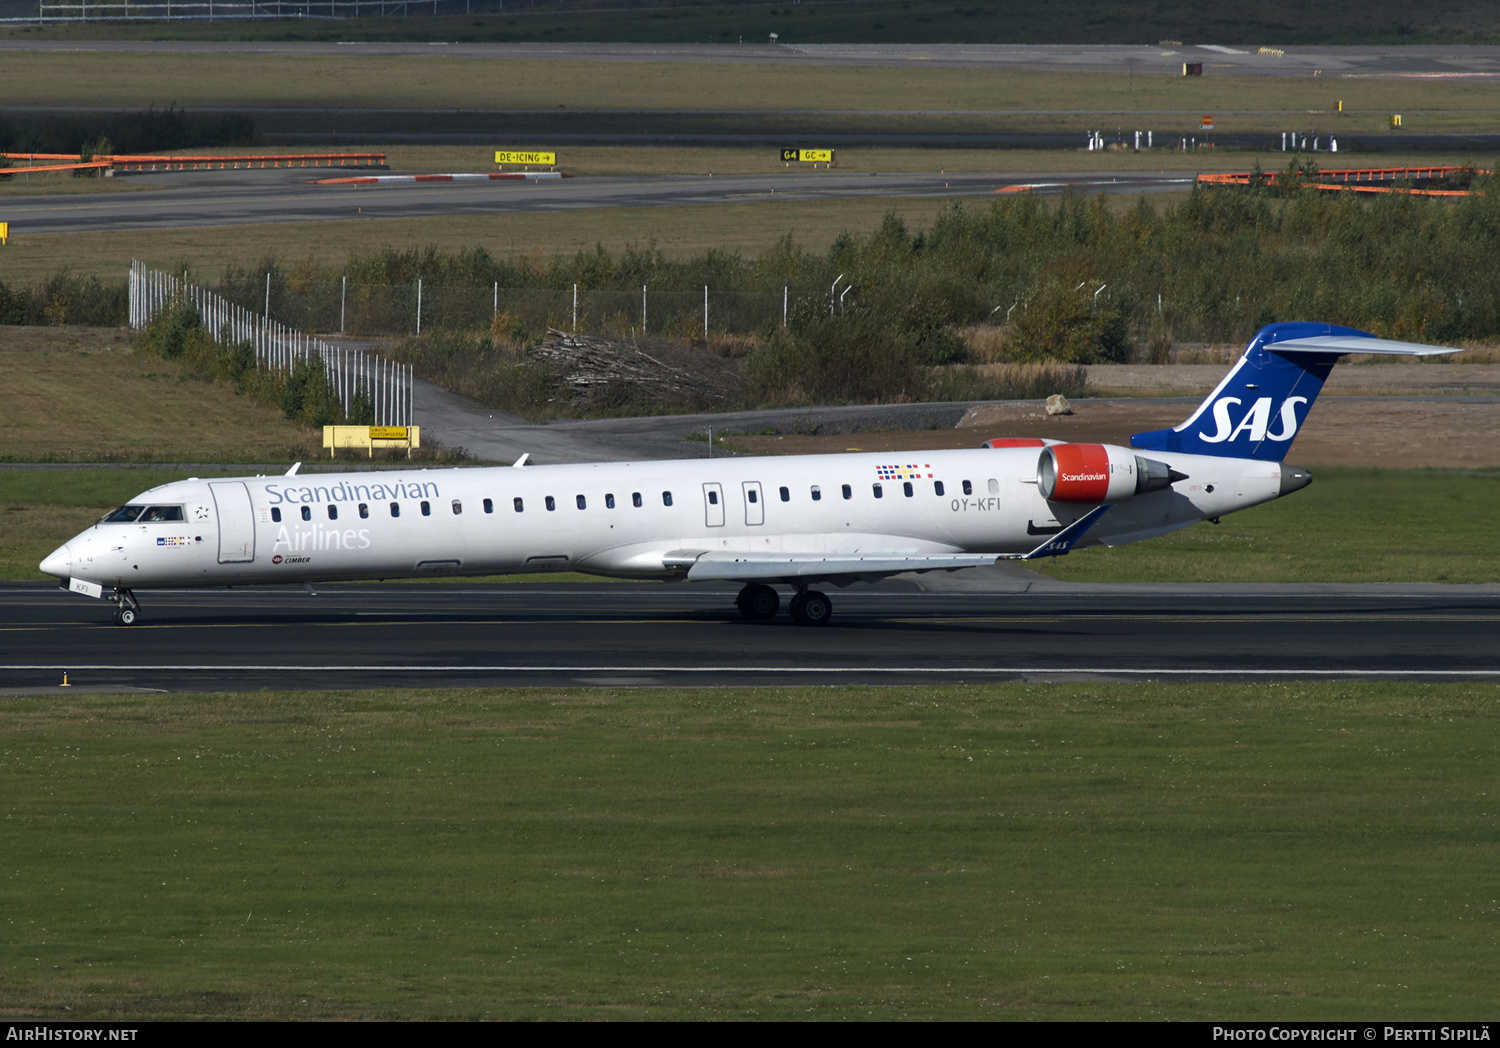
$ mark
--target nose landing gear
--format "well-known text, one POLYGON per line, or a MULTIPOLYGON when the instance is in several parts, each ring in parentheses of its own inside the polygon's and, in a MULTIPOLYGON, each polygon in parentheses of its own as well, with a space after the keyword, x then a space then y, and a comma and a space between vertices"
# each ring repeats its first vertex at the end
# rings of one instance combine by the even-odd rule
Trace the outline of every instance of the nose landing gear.
POLYGON ((140 604, 129 589, 117 589, 111 598, 117 605, 113 616, 115 624, 121 626, 129 626, 135 624, 140 614, 140 604))

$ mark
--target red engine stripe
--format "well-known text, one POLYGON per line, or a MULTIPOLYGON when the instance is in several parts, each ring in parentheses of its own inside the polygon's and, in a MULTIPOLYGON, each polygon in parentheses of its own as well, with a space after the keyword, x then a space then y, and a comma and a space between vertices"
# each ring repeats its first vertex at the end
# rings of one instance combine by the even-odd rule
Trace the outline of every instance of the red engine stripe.
POLYGON ((1052 451, 1057 472, 1057 483, 1053 497, 1061 501, 1076 502, 1102 502, 1107 498, 1109 486, 1109 458, 1107 450, 1100 444, 1063 444, 1052 446, 1052 451))

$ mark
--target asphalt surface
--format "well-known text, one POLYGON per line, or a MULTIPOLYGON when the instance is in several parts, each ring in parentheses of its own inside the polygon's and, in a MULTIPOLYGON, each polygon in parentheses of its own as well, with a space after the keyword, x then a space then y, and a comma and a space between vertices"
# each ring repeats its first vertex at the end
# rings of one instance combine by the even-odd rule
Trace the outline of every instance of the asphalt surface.
POLYGON ((544 181, 319 186, 310 180, 339 175, 338 169, 285 168, 124 176, 153 187, 152 191, 6 198, 3 208, 13 236, 340 220, 379 219, 737 203, 758 200, 814 201, 838 197, 988 197, 1005 185, 1047 183, 1033 192, 1061 194, 1068 185, 1087 192, 1167 192, 1191 188, 1192 172, 1102 174, 1072 179, 1040 179, 1012 174, 856 174, 833 171, 716 177, 700 176, 594 177, 544 181))
POLYGON ((1500 677, 1500 656, 1492 642, 1500 614, 1500 586, 1200 585, 1086 586, 1053 582, 1023 570, 973 569, 951 575, 912 576, 831 592, 835 615, 827 628, 794 627, 784 613, 771 623, 745 623, 732 608, 734 589, 718 585, 631 583, 511 585, 343 585, 306 590, 278 588, 142 593, 143 621, 130 629, 110 625, 110 606, 40 584, 0 585, 0 702, 8 695, 57 692, 66 672, 70 687, 115 690, 363 689, 388 686, 726 686, 804 684, 920 684, 986 681, 1180 681, 1321 679, 1492 680, 1500 677))
POLYGON ((163 54, 272 54, 316 57, 413 56, 493 60, 695 62, 824 66, 903 66, 915 62, 938 67, 1093 72, 1179 73, 1183 62, 1203 62, 1206 75, 1311 76, 1316 69, 1325 77, 1352 76, 1368 77, 1443 76, 1486 74, 1500 76, 1500 47, 1490 45, 1354 46, 1290 46, 1280 55, 1260 54, 1258 48, 1238 46, 895 44, 599 44, 451 43, 132 41, 40 41, 0 40, 0 53, 34 51, 163 54))

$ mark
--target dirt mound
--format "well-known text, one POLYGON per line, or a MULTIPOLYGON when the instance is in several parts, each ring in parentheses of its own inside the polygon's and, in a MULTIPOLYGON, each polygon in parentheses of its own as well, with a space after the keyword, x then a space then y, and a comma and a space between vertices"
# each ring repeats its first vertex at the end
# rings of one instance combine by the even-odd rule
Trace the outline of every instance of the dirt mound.
POLYGON ((749 397, 751 385, 738 363, 703 347, 656 339, 629 340, 572 334, 550 329, 545 340, 532 350, 532 359, 546 363, 566 383, 570 403, 585 411, 648 407, 696 411, 722 409, 739 405, 749 397))

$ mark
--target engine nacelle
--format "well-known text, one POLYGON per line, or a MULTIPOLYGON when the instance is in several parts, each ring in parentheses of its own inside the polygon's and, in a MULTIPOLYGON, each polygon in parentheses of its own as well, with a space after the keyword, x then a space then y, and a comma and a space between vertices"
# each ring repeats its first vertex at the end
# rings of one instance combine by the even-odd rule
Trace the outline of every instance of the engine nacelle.
POLYGON ((1037 474, 1038 488, 1043 497, 1051 501, 1094 504, 1117 503, 1143 493, 1167 489, 1174 482, 1187 478, 1164 463, 1137 455, 1132 449, 1111 445, 1066 443, 1046 447, 1039 458, 1037 474))

